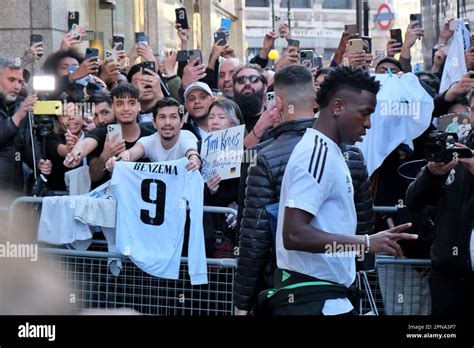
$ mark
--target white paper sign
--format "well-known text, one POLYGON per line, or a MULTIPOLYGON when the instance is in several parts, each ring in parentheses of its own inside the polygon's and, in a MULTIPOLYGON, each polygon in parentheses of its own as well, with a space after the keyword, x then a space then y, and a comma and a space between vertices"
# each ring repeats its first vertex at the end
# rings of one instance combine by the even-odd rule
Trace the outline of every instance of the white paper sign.
POLYGON ((224 180, 233 178, 240 177, 240 168, 243 155, 245 125, 238 126, 208 133, 202 138, 201 155, 202 161, 201 172, 203 179, 206 181, 213 176, 218 175, 224 180))

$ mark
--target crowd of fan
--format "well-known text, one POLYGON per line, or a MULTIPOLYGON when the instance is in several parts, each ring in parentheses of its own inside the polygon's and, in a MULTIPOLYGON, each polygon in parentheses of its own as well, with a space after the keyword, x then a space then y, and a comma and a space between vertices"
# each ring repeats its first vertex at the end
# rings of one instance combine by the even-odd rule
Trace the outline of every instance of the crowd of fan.
MULTIPOLYGON (((115 47, 117 60, 85 58, 75 47, 78 42, 70 33, 66 35, 59 50, 48 55, 39 44, 32 44, 20 65, 15 59, 0 57, 0 188, 14 196, 31 193, 35 185, 33 167, 47 177, 46 187, 50 191, 66 191, 65 172, 88 164, 92 189, 109 180, 116 159, 135 161, 163 161, 189 157, 189 170, 199 170, 201 165, 200 142, 206 133, 244 124, 246 129, 244 147, 257 155, 256 163, 242 163, 241 178, 222 181, 219 176, 212 177, 205 184, 205 205, 236 208, 239 213, 235 219, 205 213, 204 220, 207 257, 239 257, 235 286, 235 306, 244 311, 249 311, 254 307, 257 293, 271 283, 275 266, 274 241, 265 207, 278 201, 284 169, 293 148, 318 116, 318 104, 313 95, 335 67, 345 65, 381 74, 390 73, 400 75, 412 71, 410 49, 424 36, 424 29, 412 22, 407 29, 402 45, 393 40, 387 40, 386 57, 377 57, 367 52, 347 52, 347 42, 359 35, 344 32, 329 66, 310 70, 314 80, 314 91, 308 94, 314 103, 312 113, 281 116, 278 109, 281 105, 268 106, 265 93, 298 83, 298 70, 293 71, 287 67, 300 65, 298 47, 288 46, 273 66, 267 55, 278 37, 291 38, 287 24, 281 25, 277 33, 271 31, 265 35, 260 53, 244 66, 237 58, 232 47, 214 44, 208 62, 201 64, 196 57, 186 62, 177 62, 177 50, 169 51, 160 60, 148 45, 134 46, 128 55, 115 47), (43 72, 56 77, 56 90, 48 95, 47 99, 65 101, 69 107, 54 122, 54 129, 45 137, 37 137, 31 142, 29 112, 39 97, 29 92, 28 58, 43 59, 43 72), (121 124, 123 141, 107 137, 107 124, 121 124), (87 113, 75 106, 84 102, 94 104, 93 113, 87 113), (151 70, 146 62, 155 62, 158 71, 151 70), (88 86, 77 82, 91 76, 88 86), (156 131, 159 137, 152 138, 156 131)), ((403 145, 398 146, 385 160, 381 167, 369 178, 361 152, 357 147, 349 145, 342 148, 352 176, 357 214, 357 234, 370 234, 410 221, 414 222, 410 232, 420 236, 417 242, 400 243, 406 256, 428 258, 433 236, 436 209, 430 208, 414 213, 404 208, 393 214, 374 214, 373 206, 394 206, 404 200, 410 181, 398 175, 398 169, 403 163, 423 158, 423 148, 429 133, 436 128, 432 124, 422 135, 414 140, 414 151, 403 145)), ((416 73, 422 85, 434 100, 433 118, 450 113, 466 113, 470 110, 467 95, 474 86, 474 79, 468 74, 442 94, 438 93, 446 55, 445 47, 453 34, 447 21, 441 28, 438 43, 433 49, 432 69, 416 73)), ((177 23, 176 28, 180 42, 179 49, 188 50, 189 29, 182 29, 177 23)), ((467 70, 474 70, 474 46, 466 50, 467 70)))

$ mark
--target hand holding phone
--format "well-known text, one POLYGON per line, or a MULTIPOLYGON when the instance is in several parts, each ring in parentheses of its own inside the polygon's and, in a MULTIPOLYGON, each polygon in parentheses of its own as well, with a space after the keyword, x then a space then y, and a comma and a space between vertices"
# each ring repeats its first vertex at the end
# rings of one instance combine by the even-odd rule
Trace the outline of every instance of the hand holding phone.
MULTIPOLYGON (((37 45, 36 46, 37 47, 43 47, 43 39, 42 35, 36 34, 32 34, 30 38, 30 46, 37 45)), ((36 55, 41 58, 44 55, 41 53, 37 53, 35 52, 36 55)))

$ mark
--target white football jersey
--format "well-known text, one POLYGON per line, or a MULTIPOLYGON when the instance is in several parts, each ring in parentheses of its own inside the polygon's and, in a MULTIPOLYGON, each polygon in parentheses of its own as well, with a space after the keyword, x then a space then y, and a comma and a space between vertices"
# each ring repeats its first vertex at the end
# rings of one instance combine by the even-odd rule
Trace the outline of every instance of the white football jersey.
POLYGON ((148 163, 128 162, 117 162, 112 176, 111 185, 118 202, 117 209, 116 245, 119 252, 128 256, 142 270, 157 277, 169 279, 178 279, 181 255, 184 238, 184 229, 186 217, 186 201, 189 202, 191 220, 188 253, 188 266, 192 285, 207 284, 207 270, 203 226, 203 179, 198 171, 193 172, 185 170, 187 158, 172 161, 148 163))
MULTIPOLYGON (((355 255, 338 255, 329 250, 325 253, 315 253, 293 250, 288 250, 284 247, 283 238, 284 213, 286 207, 299 209, 314 215, 311 225, 315 228, 328 233, 348 235, 355 235, 357 224, 357 219, 353 196, 353 188, 351 175, 339 146, 326 136, 313 128, 309 128, 293 151, 287 165, 282 182, 278 218, 276 241, 276 248, 277 264, 279 268, 291 270, 323 280, 335 282, 349 287, 355 281, 355 255)), ((322 311, 324 315, 340 314, 349 312, 353 307, 348 299, 332 299, 326 301, 322 311)))

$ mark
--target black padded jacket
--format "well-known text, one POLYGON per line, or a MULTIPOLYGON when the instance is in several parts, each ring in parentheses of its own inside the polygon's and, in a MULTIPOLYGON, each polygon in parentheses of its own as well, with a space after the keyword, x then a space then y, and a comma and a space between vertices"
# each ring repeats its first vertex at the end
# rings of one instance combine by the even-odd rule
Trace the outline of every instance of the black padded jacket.
MULTIPOLYGON (((251 310, 254 306, 258 293, 262 290, 273 286, 273 272, 276 266, 276 261, 273 236, 265 208, 267 205, 279 202, 281 185, 286 165, 293 150, 304 134, 307 128, 312 127, 314 118, 296 121, 286 122, 274 129, 272 133, 274 140, 268 141, 264 144, 257 145, 258 150, 256 165, 249 168, 246 184, 244 207, 240 228, 239 254, 234 286, 234 305, 241 310, 251 310)), ((345 157, 352 175, 355 195, 355 199, 358 222, 357 229, 358 234, 372 234, 373 222, 372 197, 370 190, 370 183, 362 155, 359 149, 354 146, 344 146, 343 151, 347 153, 345 157)))

